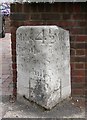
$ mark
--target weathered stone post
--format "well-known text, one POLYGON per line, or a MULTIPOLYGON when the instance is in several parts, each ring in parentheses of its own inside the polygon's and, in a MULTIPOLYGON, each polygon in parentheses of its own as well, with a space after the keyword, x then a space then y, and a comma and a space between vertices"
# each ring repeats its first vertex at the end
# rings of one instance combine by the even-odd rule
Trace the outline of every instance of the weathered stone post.
POLYGON ((70 96, 71 92, 70 70, 70 51, 69 36, 69 32, 59 27, 55 26, 22 26, 18 28, 16 34, 17 34, 16 41, 17 62, 17 73, 18 89, 18 93, 22 95, 25 95, 25 97, 32 101, 33 101, 42 106, 46 108, 46 109, 50 109, 54 106, 60 101, 70 96))

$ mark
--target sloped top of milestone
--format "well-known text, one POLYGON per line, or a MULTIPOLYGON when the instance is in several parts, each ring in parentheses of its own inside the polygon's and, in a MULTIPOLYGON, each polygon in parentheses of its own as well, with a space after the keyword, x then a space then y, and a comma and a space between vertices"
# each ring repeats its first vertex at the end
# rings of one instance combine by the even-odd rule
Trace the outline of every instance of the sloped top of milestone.
POLYGON ((53 29, 58 30, 59 29, 64 31, 69 32, 69 31, 62 28, 58 26, 54 25, 43 25, 39 26, 22 26, 18 27, 17 31, 15 32, 18 33, 19 31, 23 31, 33 29, 53 29))

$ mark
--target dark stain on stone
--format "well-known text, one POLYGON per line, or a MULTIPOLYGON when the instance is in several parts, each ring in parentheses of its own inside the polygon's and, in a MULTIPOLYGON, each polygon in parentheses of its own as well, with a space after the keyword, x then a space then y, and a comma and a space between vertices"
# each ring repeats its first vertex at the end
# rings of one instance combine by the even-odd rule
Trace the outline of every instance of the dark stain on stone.
POLYGON ((39 101, 44 101, 44 90, 45 92, 44 86, 41 79, 39 79, 38 78, 37 83, 34 90, 36 100, 39 101))

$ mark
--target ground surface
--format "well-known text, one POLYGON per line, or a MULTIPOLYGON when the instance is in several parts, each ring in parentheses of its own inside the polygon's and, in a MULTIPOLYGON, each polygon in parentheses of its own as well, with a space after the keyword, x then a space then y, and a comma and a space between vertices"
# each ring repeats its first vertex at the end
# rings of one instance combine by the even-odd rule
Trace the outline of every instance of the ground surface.
POLYGON ((77 107, 72 101, 64 100, 66 101, 62 102, 61 103, 56 105, 56 107, 54 107, 54 108, 50 110, 46 110, 43 108, 32 102, 28 101, 24 98, 20 96, 18 96, 18 100, 14 103, 10 103, 9 100, 9 98, 5 96, 3 98, 3 105, 2 103, 3 109, 3 113, 2 111, 3 118, 85 118, 85 112, 84 108, 77 107))
POLYGON ((5 38, 0 38, 0 58, 3 58, 1 59, 0 60, 0 68, 3 68, 0 70, 0 74, 1 78, 0 83, 3 83, 1 84, 0 85, 2 85, 2 94, 5 95, 11 95, 12 93, 12 76, 11 61, 11 35, 6 33, 5 38))
POLYGON ((2 39, 0 37, 0 101, 0 117, 3 118, 85 118, 85 108, 83 107, 77 107, 74 103, 74 102, 70 100, 71 101, 64 100, 66 101, 62 102, 55 107, 51 110, 50 111, 46 110, 43 108, 32 102, 28 101, 22 97, 20 96, 18 96, 18 98, 16 102, 14 103, 9 102, 9 95, 12 95, 12 77, 11 60, 11 41, 10 34, 6 34, 6 37, 2 39), (2 95, 1 93, 2 90, 2 95))

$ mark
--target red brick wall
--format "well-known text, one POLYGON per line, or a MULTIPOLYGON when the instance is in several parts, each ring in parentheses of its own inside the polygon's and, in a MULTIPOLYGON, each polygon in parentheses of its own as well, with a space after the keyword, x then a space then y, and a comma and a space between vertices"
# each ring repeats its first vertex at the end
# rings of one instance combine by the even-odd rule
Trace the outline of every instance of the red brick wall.
POLYGON ((13 65, 13 69, 14 93, 15 96, 16 92, 16 80, 17 76, 16 67, 16 35, 15 33, 17 28, 22 25, 56 25, 61 27, 65 29, 70 31, 70 35, 71 53, 71 73, 72 91, 72 97, 73 97, 77 99, 81 99, 85 98, 85 87, 86 83, 85 82, 86 78, 85 77, 87 73, 87 71, 85 72, 87 65, 86 57, 85 57, 87 54, 87 49, 86 51, 87 45, 86 43, 87 39, 87 8, 86 3, 55 3, 51 4, 47 3, 41 3, 35 4, 37 3, 27 4, 28 3, 23 4, 19 4, 15 3, 16 4, 11 4, 11 30, 12 36, 11 34, 12 46, 12 58, 13 62, 12 67, 13 65))

